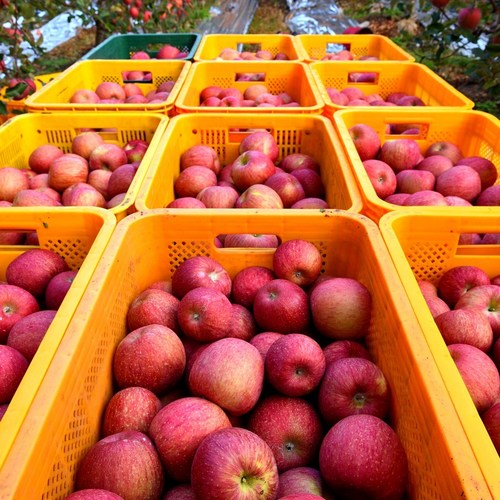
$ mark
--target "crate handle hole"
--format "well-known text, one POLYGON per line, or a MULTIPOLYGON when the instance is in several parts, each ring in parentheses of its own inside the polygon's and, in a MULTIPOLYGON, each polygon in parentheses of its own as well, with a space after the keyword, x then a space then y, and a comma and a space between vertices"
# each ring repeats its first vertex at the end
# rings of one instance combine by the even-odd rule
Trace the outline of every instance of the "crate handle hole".
POLYGON ((249 135, 256 132, 268 132, 273 136, 273 129, 261 128, 258 129, 254 128, 231 128, 228 132, 228 138, 230 143, 241 143, 242 140, 249 135))
POLYGON ((348 72, 347 83, 368 84, 378 84, 379 74, 380 73, 371 71, 358 71, 354 72, 348 72))
POLYGON ((214 240, 214 245, 220 249, 236 249, 241 248, 246 249, 250 248, 261 251, 263 250, 267 252, 274 251, 276 247, 280 244, 281 239, 276 234, 250 233, 231 233, 227 234, 218 234, 214 240))
POLYGON ((426 137, 428 128, 426 124, 411 122, 399 122, 397 123, 390 123, 386 125, 386 136, 408 136, 416 140, 422 140, 426 137))
POLYGON ((255 82, 261 82, 266 81, 266 74, 262 72, 246 72, 244 73, 235 73, 235 77, 234 81, 236 82, 240 81, 255 82))
POLYGON ((236 50, 241 53, 241 52, 245 52, 256 53, 262 50, 262 44, 260 43, 250 43, 240 42, 236 44, 236 50))
POLYGON ((148 84, 151 84, 153 81, 153 75, 151 71, 147 70, 132 70, 128 71, 122 71, 122 79, 124 83, 148 84))

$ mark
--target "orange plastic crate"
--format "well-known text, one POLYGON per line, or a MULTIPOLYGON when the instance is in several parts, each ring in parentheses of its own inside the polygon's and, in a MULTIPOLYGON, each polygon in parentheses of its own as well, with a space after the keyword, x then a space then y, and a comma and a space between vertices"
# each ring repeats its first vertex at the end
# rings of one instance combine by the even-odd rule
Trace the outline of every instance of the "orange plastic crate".
MULTIPOLYGON (((466 109, 472 109, 474 105, 472 101, 423 64, 402 61, 394 62, 348 61, 324 61, 310 63, 311 72, 323 99, 325 103, 324 113, 330 116, 340 109, 352 109, 352 107, 335 104, 328 95, 326 88, 334 88, 341 90, 347 87, 359 88, 366 94, 376 93, 385 99, 391 92, 404 92, 419 97, 425 103, 426 107, 450 107, 466 109), (375 73, 376 77, 375 82, 348 82, 349 74, 360 72, 375 73)), ((398 107, 404 113, 410 107, 398 107)), ((368 103, 363 109, 374 109, 368 103)), ((382 109, 387 110, 387 106, 382 109)))
POLYGON ((118 111, 151 112, 171 115, 174 111, 174 103, 188 73, 191 63, 185 60, 153 60, 83 60, 75 63, 37 92, 26 99, 25 104, 29 112, 82 111, 100 112, 118 111), (152 73, 152 81, 148 82, 133 81, 143 89, 144 94, 158 87, 162 82, 169 81, 176 82, 170 94, 165 101, 157 103, 70 103, 70 99, 75 92, 80 89, 87 89, 94 90, 100 83, 109 81, 123 85, 126 81, 123 77, 123 71, 148 71, 152 73))
POLYGON ((324 103, 307 64, 302 62, 286 61, 278 63, 271 61, 203 61, 193 63, 182 88, 175 103, 177 113, 209 112, 226 113, 278 114, 282 113, 307 114, 322 113, 324 103), (201 107, 199 98, 201 90, 209 86, 218 86, 222 88, 228 88, 233 87, 243 91, 248 87, 257 83, 264 84, 272 94, 287 93, 301 105, 293 108, 281 107, 201 107), (264 81, 235 81, 238 73, 265 73, 264 81))
POLYGON ((132 299, 154 281, 168 279, 181 262, 194 255, 206 255, 217 259, 233 277, 241 269, 250 265, 272 266, 273 249, 219 249, 214 246, 214 238, 220 233, 275 233, 283 240, 302 238, 317 244, 324 257, 324 271, 329 274, 359 279, 372 292, 374 311, 367 339, 368 348, 388 380, 392 393, 391 421, 401 439, 409 460, 408 498, 492 498, 491 492, 473 454, 435 363, 377 227, 372 221, 358 214, 329 210, 321 217, 283 217, 276 213, 262 218, 250 216, 243 218, 234 213, 215 216, 200 223, 198 214, 177 215, 160 209, 131 215, 119 223, 74 316, 9 456, 0 472, 0 496, 17 500, 27 498, 62 499, 72 491, 75 472, 82 457, 99 436, 102 412, 113 392, 112 361, 115 348, 126 333, 125 316, 132 299))
POLYGON ((300 56, 305 62, 312 62, 320 60, 326 55, 332 53, 336 53, 342 50, 349 50, 354 56, 356 60, 363 56, 373 56, 377 57, 382 61, 415 61, 414 57, 405 51, 389 38, 382 35, 361 34, 363 35, 350 35, 340 34, 336 35, 320 34, 300 34, 295 36, 300 56))
MULTIPOLYGON (((461 233, 475 233, 498 232, 500 225, 500 214, 498 209, 486 208, 479 213, 473 214, 460 206, 453 214, 443 210, 433 214, 425 210, 416 210, 412 213, 402 213, 394 212, 384 215, 380 221, 380 229, 429 347, 438 367, 467 438, 489 487, 492 498, 500 498, 500 458, 493 445, 463 381, 432 317, 417 283, 417 279, 425 279, 437 284, 442 275, 450 268, 462 265, 474 265, 482 269, 491 277, 500 274, 500 253, 498 245, 459 245, 459 238, 461 233)), ((478 492, 473 498, 483 498, 478 492)))
POLYGON ((267 50, 274 56, 279 53, 286 54, 290 60, 302 60, 303 58, 299 55, 299 51, 297 43, 297 37, 286 34, 218 34, 205 34, 202 38, 194 55, 194 61, 208 61, 217 59, 222 50, 228 48, 234 49, 240 52, 247 51, 255 53, 259 50, 267 50))
MULTIPOLYGON (((18 436, 22 434, 21 428, 52 360, 85 290, 91 279, 92 274, 116 225, 116 218, 110 213, 100 208, 69 208, 63 211, 50 207, 32 208, 0 208, 0 231, 38 232, 39 247, 55 251, 64 258, 70 268, 79 271, 77 275, 43 339, 5 413, 0 422, 0 471, 18 436)), ((24 245, 0 245, 0 282, 5 280, 6 268, 11 261, 26 250, 37 247, 24 245)), ((0 498, 7 498, 1 493, 0 498)))
POLYGON ((106 142, 110 142, 123 146, 131 139, 141 139, 149 142, 149 147, 122 202, 109 210, 118 220, 135 211, 134 203, 140 185, 148 167, 148 159, 153 153, 167 125, 168 118, 162 114, 145 113, 141 114, 125 113, 100 113, 62 112, 50 114, 29 113, 6 122, 0 129, 0 168, 9 167, 14 167, 22 169, 29 168, 28 163, 29 156, 35 148, 44 144, 51 144, 60 148, 65 152, 71 152, 71 145, 74 138, 81 129, 91 128, 99 130, 106 142))
MULTIPOLYGON (((299 152, 311 154, 321 166, 321 173, 329 207, 357 212, 361 211, 362 202, 340 140, 330 121, 323 117, 316 115, 199 114, 195 113, 176 116, 171 121, 157 148, 154 157, 149 157, 148 172, 141 185, 136 200, 136 206, 138 210, 166 207, 175 198, 174 183, 180 172, 180 157, 189 147, 199 144, 211 146, 217 151, 222 164, 230 164, 239 154, 239 144, 247 134, 256 129, 264 129, 270 131, 278 144, 281 158, 288 154, 299 152), (249 131, 235 131, 239 129, 249 129, 249 131)), ((300 209, 284 209, 281 213, 285 215, 296 214, 300 209)), ((307 210, 307 213, 320 213, 320 210, 307 210)), ((229 209, 244 212, 251 209, 229 209)), ((273 210, 259 210, 257 212, 268 212, 273 210)), ((206 210, 200 210, 201 217, 206 210)))
MULTIPOLYGON (((377 222, 383 214, 392 211, 412 212, 416 207, 403 207, 386 202, 377 196, 347 130, 352 126, 359 123, 367 124, 374 128, 381 139, 382 144, 388 140, 404 137, 417 140, 423 153, 431 143, 439 141, 449 141, 459 146, 464 156, 483 156, 495 164, 499 173, 497 184, 500 183, 500 121, 492 115, 474 110, 450 110, 438 109, 426 110, 420 107, 409 109, 403 113, 391 108, 364 110, 348 110, 336 112, 333 118, 359 186, 363 203, 363 213, 377 222), (420 130, 419 135, 386 135, 387 124, 417 124, 420 130)), ((467 207, 474 212, 485 207, 467 207)), ((457 207, 438 207, 445 210, 452 210, 457 207)), ((428 207, 434 211, 437 207, 428 207)))

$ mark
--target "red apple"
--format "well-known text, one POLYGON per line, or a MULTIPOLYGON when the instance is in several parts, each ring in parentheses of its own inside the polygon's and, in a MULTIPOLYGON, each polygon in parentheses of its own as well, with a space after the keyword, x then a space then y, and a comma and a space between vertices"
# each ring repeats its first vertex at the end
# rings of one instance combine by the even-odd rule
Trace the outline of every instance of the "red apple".
POLYGON ((474 7, 470 7, 462 8, 459 12, 457 18, 457 22, 459 26, 463 29, 470 31, 474 31, 480 23, 481 19, 481 11, 478 7, 472 6, 474 7))
POLYGON ((49 144, 45 144, 35 148, 31 153, 28 159, 28 165, 34 172, 39 173, 48 173, 51 162, 57 158, 63 155, 64 153, 59 147, 49 144))
POLYGON ((177 311, 177 318, 182 332, 188 337, 199 342, 211 342, 226 337, 231 324, 232 316, 232 306, 226 295, 220 291, 213 288, 205 287, 198 287, 187 292, 182 298, 179 303, 177 311))
POLYGON ((193 461, 191 475, 191 482, 196 498, 202 498, 206 500, 219 500, 223 498, 237 498, 243 500, 273 500, 276 496, 278 485, 278 472, 275 459, 271 449, 259 436, 243 428, 230 428, 217 431, 209 435, 202 441, 195 454, 193 461))
POLYGON ((486 284, 484 285, 476 286, 463 294, 455 305, 455 309, 465 308, 466 309, 475 309, 483 313, 490 323, 493 333, 495 339, 500 336, 500 286, 496 285, 486 284))
POLYGON ((445 312, 450 311, 450 308, 447 303, 438 296, 434 296, 424 295, 424 298, 432 316, 434 318, 445 312))
POLYGON ((412 194, 416 192, 428 190, 433 190, 436 182, 435 176, 431 172, 424 170, 410 169, 412 170, 402 170, 396 174, 397 186, 397 192, 412 194))
POLYGON ((27 190, 23 190, 18 192, 15 197, 12 203, 12 207, 44 206, 61 206, 61 203, 57 201, 51 196, 45 193, 35 190, 29 189, 27 190))
POLYGON ((108 180, 107 189, 107 197, 112 198, 117 195, 121 193, 125 193, 128 191, 137 171, 137 169, 134 165, 130 164, 123 164, 110 173, 111 174, 108 180))
POLYGON ((77 274, 77 270, 68 270, 57 274, 51 278, 45 290, 45 306, 50 309, 57 310, 60 306, 71 286, 77 274))
POLYGON ((95 92, 99 97, 101 99, 112 99, 112 98, 120 100, 124 100, 126 96, 124 91, 121 85, 115 82, 102 82, 96 87, 95 92))
POLYGON ((161 409, 153 419, 149 432, 159 454, 167 475, 178 482, 190 482, 191 467, 196 450, 205 437, 220 429, 231 427, 228 417, 220 407, 208 400, 196 397, 183 397, 167 404, 161 409))
POLYGON ((278 498, 280 499, 285 498, 290 495, 317 495, 321 498, 327 498, 332 499, 326 491, 324 482, 318 469, 311 467, 295 467, 280 474, 279 479, 278 498))
POLYGON ((182 197, 184 198, 173 199, 165 208, 206 208, 205 204, 201 201, 195 198, 189 197, 182 197))
POLYGON ((89 170, 88 162, 80 156, 72 153, 65 153, 65 154, 53 160, 50 165, 48 173, 48 186, 60 192, 74 184, 87 181, 89 170))
POLYGON ((467 388, 475 406, 479 413, 482 413, 490 408, 498 397, 500 393, 500 375, 493 361, 487 354, 473 346, 466 344, 450 344, 448 349, 467 388))
POLYGON ((277 248, 279 244, 278 236, 271 234, 259 234, 239 233, 237 234, 227 234, 224 239, 223 247, 228 248, 239 248, 243 247, 248 248, 277 248))
POLYGON ((198 166, 192 166, 182 170, 174 183, 174 190, 177 197, 196 197, 200 191, 206 187, 217 185, 217 177, 214 171, 206 167, 198 166))
POLYGON ((150 57, 148 53, 144 51, 137 51, 131 55, 130 59, 134 60, 137 59, 150 59, 150 57))
POLYGON ((311 313, 313 322, 319 332, 330 338, 352 340, 364 337, 367 333, 371 318, 372 304, 371 293, 362 283, 357 280, 349 278, 334 278, 320 283, 312 292, 310 298, 311 313))
POLYGON ((420 161, 415 167, 416 170, 425 170, 431 172, 436 177, 453 166, 452 161, 448 157, 437 154, 435 155, 429 156, 420 161))
POLYGON ((324 210, 328 208, 328 204, 324 199, 317 198, 311 197, 313 198, 305 198, 297 202, 289 208, 296 209, 317 209, 324 210))
POLYGON ((232 290, 231 294, 232 301, 251 309, 253 306, 254 299, 257 292, 261 287, 277 277, 271 269, 261 266, 247 266, 238 272, 234 277, 232 283, 232 290))
POLYGON ((225 338, 211 343, 196 357, 191 368, 188 381, 189 389, 193 395, 203 397, 216 404, 235 417, 248 413, 255 405, 259 399, 263 388, 264 378, 264 363, 260 354, 254 346, 243 340, 235 338, 225 338))
POLYGON ((153 324, 163 325, 177 332, 178 330, 177 312, 180 300, 170 293, 164 290, 149 287, 149 288, 138 294, 131 303, 127 311, 127 327, 129 332, 145 326, 153 324))
POLYGON ((186 364, 186 357, 183 345, 176 333, 169 328, 162 325, 149 325, 137 329, 128 334, 121 340, 116 349, 113 362, 113 373, 118 386, 122 389, 128 387, 137 386, 146 388, 158 395, 174 387, 181 378, 186 364))
POLYGON ((491 439, 498 453, 500 453, 500 401, 498 401, 481 415, 482 420, 491 439))
POLYGON ((261 332, 256 335, 250 339, 250 343, 257 348, 263 359, 264 363, 268 351, 270 347, 273 343, 284 335, 280 333, 274 332, 261 332))
POLYGON ((319 388, 318 400, 320 413, 323 419, 330 425, 350 415, 366 414, 373 415, 385 420, 389 410, 390 396, 388 384, 381 370, 370 360, 355 357, 340 359, 328 365, 319 388))
POLYGON ((489 277, 482 269, 477 266, 471 265, 463 265, 452 267, 443 273, 437 285, 439 295, 452 309, 463 294, 474 287, 484 285, 489 285, 490 281, 489 277))
POLYGON ((161 59, 175 59, 179 53, 180 51, 178 48, 168 44, 166 44, 158 50, 156 57, 156 58, 161 59))
POLYGON ((0 200, 12 202, 19 191, 25 190, 29 189, 29 180, 24 170, 11 167, 0 168, 0 200))
POLYGON ((451 142, 447 141, 438 141, 430 144, 427 148, 424 156, 426 157, 434 155, 440 155, 448 157, 452 162, 455 166, 463 157, 462 153, 457 145, 451 142))
POLYGON ((409 197, 414 195, 410 195, 407 193, 393 193, 395 194, 388 195, 385 199, 386 202, 389 203, 400 206, 403 206, 405 202, 409 197))
POLYGON ((482 191, 476 200, 475 204, 478 206, 500 206, 500 185, 497 184, 489 187, 482 191))
POLYGON ((222 90, 222 88, 218 86, 208 86, 203 89, 200 93, 200 98, 203 102, 204 101, 209 98, 214 97, 218 97, 218 96, 222 90))
POLYGON ((346 358, 360 358, 368 360, 372 359, 367 349, 359 342, 348 340, 338 340, 327 345, 322 349, 325 356, 326 364, 326 369, 331 364, 338 360, 346 358))
POLYGON ((253 84, 246 88, 243 93, 243 96, 245 100, 250 100, 255 101, 255 100, 259 95, 264 93, 268 93, 268 89, 266 85, 260 84, 253 84))
POLYGON ((322 442, 319 454, 319 463, 321 475, 325 481, 332 489, 334 495, 338 493, 349 498, 361 495, 365 497, 375 498, 396 499, 403 498, 408 482, 408 465, 405 451, 395 431, 386 423, 377 417, 370 415, 355 415, 344 418, 334 425, 328 432, 322 442))
POLYGON ((32 176, 28 179, 29 183, 29 189, 48 188, 48 173, 43 173, 32 176))
POLYGON ((188 292, 192 289, 201 286, 214 288, 229 297, 231 290, 231 279, 228 273, 219 262, 207 256, 193 256, 180 263, 172 276, 172 291, 173 295, 180 299, 188 292))
POLYGON ((132 500, 154 500, 160 498, 164 482, 164 476, 161 463, 157 452, 151 440, 143 433, 136 431, 126 431, 108 436, 95 443, 82 458, 77 469, 75 483, 76 489, 96 488, 109 490, 125 498, 132 500))
POLYGON ((242 140, 239 146, 239 151, 240 155, 248 151, 258 151, 266 155, 273 162, 277 161, 279 153, 279 149, 275 139, 272 134, 266 131, 256 131, 251 133, 242 140))
POLYGON ((349 86, 342 89, 340 92, 348 97, 349 101, 360 99, 361 100, 363 99, 365 95, 363 91, 360 88, 356 87, 349 86))
MULTIPOLYGON (((277 172, 267 178, 264 184, 269 187, 275 190, 281 198, 284 208, 288 208, 298 201, 305 197, 305 192, 299 180, 292 175, 285 172, 277 172)), ((315 172, 312 173, 317 176, 315 172)))
MULTIPOLYGON (((472 206, 472 203, 462 198, 455 196, 445 196, 445 200, 446 200, 449 206, 472 206)), ((462 242, 465 233, 462 233, 460 237, 460 238, 462 242)), ((470 234, 472 233, 467 233, 470 234)))
POLYGON ((464 157, 458 161, 457 165, 466 165, 472 168, 480 175, 481 181, 481 190, 483 191, 487 188, 495 184, 498 174, 497 170, 493 162, 481 156, 472 156, 468 157, 464 157))
POLYGON ((90 170, 105 169, 113 171, 128 162, 127 155, 123 148, 114 143, 104 143, 94 148, 89 157, 89 166, 90 170))
POLYGON ((193 490, 190 484, 179 484, 181 485, 174 486, 167 490, 164 494, 162 500, 196 500, 193 490))
POLYGON ((231 174, 232 181, 239 190, 243 191, 255 184, 263 184, 276 172, 276 167, 268 155, 258 150, 246 150, 235 159, 232 165, 231 174))
POLYGON ((374 159, 380 151, 381 143, 379 136, 375 130, 370 125, 362 124, 357 124, 349 127, 349 134, 360 157, 361 161, 364 161, 370 159, 374 159))
POLYGON ((93 206, 103 208, 106 206, 106 201, 103 195, 95 188, 91 185, 85 182, 80 182, 71 185, 63 191, 61 199, 64 206, 93 206))
POLYGON ((7 283, 20 287, 24 289, 36 297, 42 297, 49 282, 55 275, 60 273, 69 269, 63 257, 51 250, 39 248, 27 250, 13 259, 6 268, 6 277, 7 283))
POLYGON ((283 209, 283 203, 279 195, 271 188, 263 184, 253 184, 240 195, 236 200, 234 206, 236 208, 249 208, 272 209, 283 209))
POLYGON ((217 185, 215 186, 208 186, 202 189, 198 194, 196 198, 204 204, 206 208, 232 208, 234 207, 239 196, 239 192, 234 187, 221 185, 217 185))
POLYGON ((227 337, 238 338, 246 341, 250 341, 254 337, 257 332, 256 324, 252 314, 247 308, 239 304, 232 304, 232 318, 227 337))
POLYGON ((485 352, 488 352, 493 342, 493 334, 491 326, 486 316, 479 311, 472 309, 455 309, 443 313, 435 318, 436 324, 446 344, 469 344, 485 352))
POLYGON ((397 180, 396 175, 390 166, 386 163, 376 159, 369 159, 362 162, 370 181, 378 197, 385 199, 386 197, 395 193, 397 185, 397 180))
POLYGON ((311 464, 316 458, 323 435, 322 423, 319 415, 311 403, 304 399, 277 395, 271 395, 262 399, 252 411, 249 418, 247 429, 261 437, 270 447, 274 455, 279 473, 296 467, 301 467, 311 464))
POLYGON ((301 239, 291 239, 280 244, 273 255, 273 269, 277 277, 288 280, 300 286, 306 286, 312 284, 320 275, 323 262, 322 256, 316 245, 308 241, 301 239))
POLYGON ((405 206, 449 206, 447 201, 445 197, 440 193, 435 191, 429 190, 423 190, 409 195, 404 199, 402 205, 405 206))
POLYGON ((72 153, 79 155, 88 160, 93 150, 98 146, 104 143, 104 140, 100 134, 94 131, 85 131, 87 132, 82 132, 75 136, 72 141, 72 153))
POLYGON ((320 383, 325 371, 326 361, 322 350, 318 343, 308 335, 297 333, 290 333, 275 341, 269 348, 267 352, 265 362, 266 378, 273 388, 286 396, 297 397, 305 396, 313 391, 320 383))
POLYGON ((127 98, 134 96, 139 96, 144 97, 144 94, 142 89, 138 84, 134 83, 126 83, 122 85, 126 98, 126 102, 127 102, 127 98))
POLYGON ((396 174, 403 170, 413 169, 423 158, 417 141, 413 139, 396 139, 387 141, 381 146, 379 159, 388 164, 393 169, 396 174))
MULTIPOLYGON (((308 198, 318 198, 323 199, 325 196, 325 187, 322 180, 321 176, 315 171, 311 169, 307 168, 303 168, 292 171, 291 175, 297 179, 302 187, 304 195, 301 199, 308 198)), ((301 200, 297 200, 292 205, 296 203, 301 200)))
POLYGON ((70 98, 69 102, 77 104, 94 104, 100 102, 100 98, 94 90, 88 89, 80 89, 75 91, 70 98))
POLYGON ((123 497, 107 490, 101 489, 89 488, 87 489, 83 489, 72 493, 65 497, 66 500, 123 500, 123 497))
POLYGON ((131 139, 122 147, 127 156, 128 163, 141 162, 144 157, 149 145, 147 141, 140 139, 131 139))
POLYGON ((471 202, 481 193, 481 179, 478 173, 471 167, 464 165, 457 165, 443 172, 437 177, 435 189, 444 196, 457 196, 471 202))
POLYGON ((28 366, 28 362, 20 352, 9 346, 0 344, 0 404, 4 404, 10 402, 23 378, 28 366))
POLYGON ((148 434, 151 422, 162 407, 160 400, 155 394, 147 389, 140 387, 129 387, 115 393, 108 402, 104 412, 102 426, 102 435, 107 436, 121 432, 134 430, 148 434))
POLYGON ((302 332, 308 327, 310 319, 308 295, 299 285, 284 279, 274 279, 261 287, 254 296, 253 311, 254 317, 259 327, 264 330, 282 333, 302 332))

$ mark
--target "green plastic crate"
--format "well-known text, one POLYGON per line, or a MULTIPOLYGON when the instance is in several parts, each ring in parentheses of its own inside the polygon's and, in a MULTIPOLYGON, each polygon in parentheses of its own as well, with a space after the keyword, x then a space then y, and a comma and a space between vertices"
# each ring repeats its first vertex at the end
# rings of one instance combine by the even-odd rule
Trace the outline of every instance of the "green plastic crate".
POLYGON ((132 54, 139 51, 144 51, 148 53, 154 59, 160 47, 164 45, 171 45, 177 48, 182 52, 186 52, 187 56, 181 59, 188 60, 192 60, 201 40, 202 36, 194 33, 174 33, 172 34, 135 34, 113 35, 108 38, 81 58, 82 60, 93 59, 129 59, 132 54))

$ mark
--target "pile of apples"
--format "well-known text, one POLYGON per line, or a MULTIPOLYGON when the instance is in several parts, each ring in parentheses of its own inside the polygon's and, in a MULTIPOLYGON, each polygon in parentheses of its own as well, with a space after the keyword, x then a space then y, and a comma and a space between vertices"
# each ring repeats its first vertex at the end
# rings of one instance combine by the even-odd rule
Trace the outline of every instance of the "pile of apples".
MULTIPOLYGON (((365 124, 357 124, 349 127, 349 133, 355 147, 377 196, 388 203, 403 206, 500 206, 500 184, 496 184, 498 176, 498 167, 485 157, 479 156, 465 156, 458 145, 450 141, 439 141, 428 144, 422 154, 417 141, 409 137, 390 139, 381 144, 380 137, 372 126, 365 124)), ((400 131, 404 135, 418 134, 418 130, 409 125, 409 129, 400 131)))
POLYGON ((35 248, 27 250, 12 260, 6 268, 6 282, 0 282, 0 419, 4 414, 38 348, 53 320, 78 271, 71 270, 60 255, 48 249, 35 248))
MULTIPOLYGON (((326 92, 333 103, 342 106, 426 106, 423 100, 416 96, 405 92, 393 92, 387 95, 385 99, 378 93, 368 94, 358 87, 348 86, 340 90, 332 87, 326 87, 326 92)), ((348 75, 348 82, 376 82, 376 74, 372 72, 353 72, 348 75)))
POLYGON ((113 208, 123 201, 149 144, 143 140, 130 140, 122 147, 114 143, 106 142, 98 132, 90 130, 79 133, 72 141, 70 153, 66 153, 56 145, 46 144, 36 147, 29 156, 27 168, 20 169, 12 167, 0 168, 0 206, 92 206, 104 208, 113 208))
POLYGON ((192 498, 220 500, 226 498, 271 499, 318 499, 361 494, 371 498, 403 499, 407 486, 408 468, 406 454, 397 434, 388 423, 391 393, 384 375, 363 343, 372 318, 372 293, 357 279, 321 275, 322 256, 315 244, 299 238, 282 242, 275 251, 271 267, 247 266, 232 277, 220 263, 208 256, 192 256, 181 263, 168 281, 157 281, 137 295, 128 307, 126 319, 127 333, 119 343, 113 357, 113 378, 116 390, 104 409, 100 438, 83 457, 76 472, 75 490, 67 499, 94 499, 99 489, 127 499, 192 498))
POLYGON ((377 56, 371 55, 362 55, 357 58, 354 53, 347 49, 343 49, 336 52, 331 52, 327 53, 319 59, 313 58, 314 59, 324 61, 329 61, 338 60, 342 61, 357 60, 362 61, 360 60, 371 61, 378 61, 381 59, 377 56))
POLYGON ((243 51, 239 51, 235 49, 231 48, 224 48, 214 60, 265 60, 269 61, 274 60, 290 60, 287 54, 283 52, 279 52, 273 55, 271 51, 263 49, 252 51, 247 50, 243 51))
POLYGON ((279 148, 272 134, 267 131, 257 130, 244 137, 239 146, 239 155, 232 163, 222 166, 215 149, 206 145, 193 145, 180 156, 180 172, 174 183, 175 199, 166 206, 169 208, 328 208, 325 198, 325 190, 320 173, 320 166, 312 156, 302 153, 287 154, 279 162, 279 148))
POLYGON ((158 50, 155 57, 153 58, 145 51, 139 51, 135 52, 131 55, 130 59, 137 60, 160 59, 183 59, 187 57, 188 53, 180 50, 176 47, 169 44, 165 44, 158 50))
POLYGON ((140 85, 133 81, 151 82, 152 77, 150 72, 138 71, 133 71, 123 72, 123 79, 125 83, 121 84, 114 82, 102 82, 95 89, 79 89, 74 92, 70 98, 70 103, 81 104, 120 104, 145 103, 152 104, 165 102, 170 95, 176 82, 172 80, 168 80, 161 83, 154 89, 145 94, 140 85))
POLYGON ((420 280, 418 284, 430 311, 477 409, 497 451, 500 452, 500 274, 490 279, 481 267, 473 265, 464 265, 451 267, 441 277, 436 285, 427 280, 420 280))
MULTIPOLYGON (((216 86, 208 86, 201 90, 200 95, 200 106, 205 107, 297 107, 301 104, 294 100, 288 93, 284 92, 277 94, 271 93, 267 86, 263 83, 250 85, 243 92, 235 87, 223 88, 216 86)), ((256 79, 261 78, 260 73, 242 73, 237 76, 237 81, 252 81, 256 79)))

